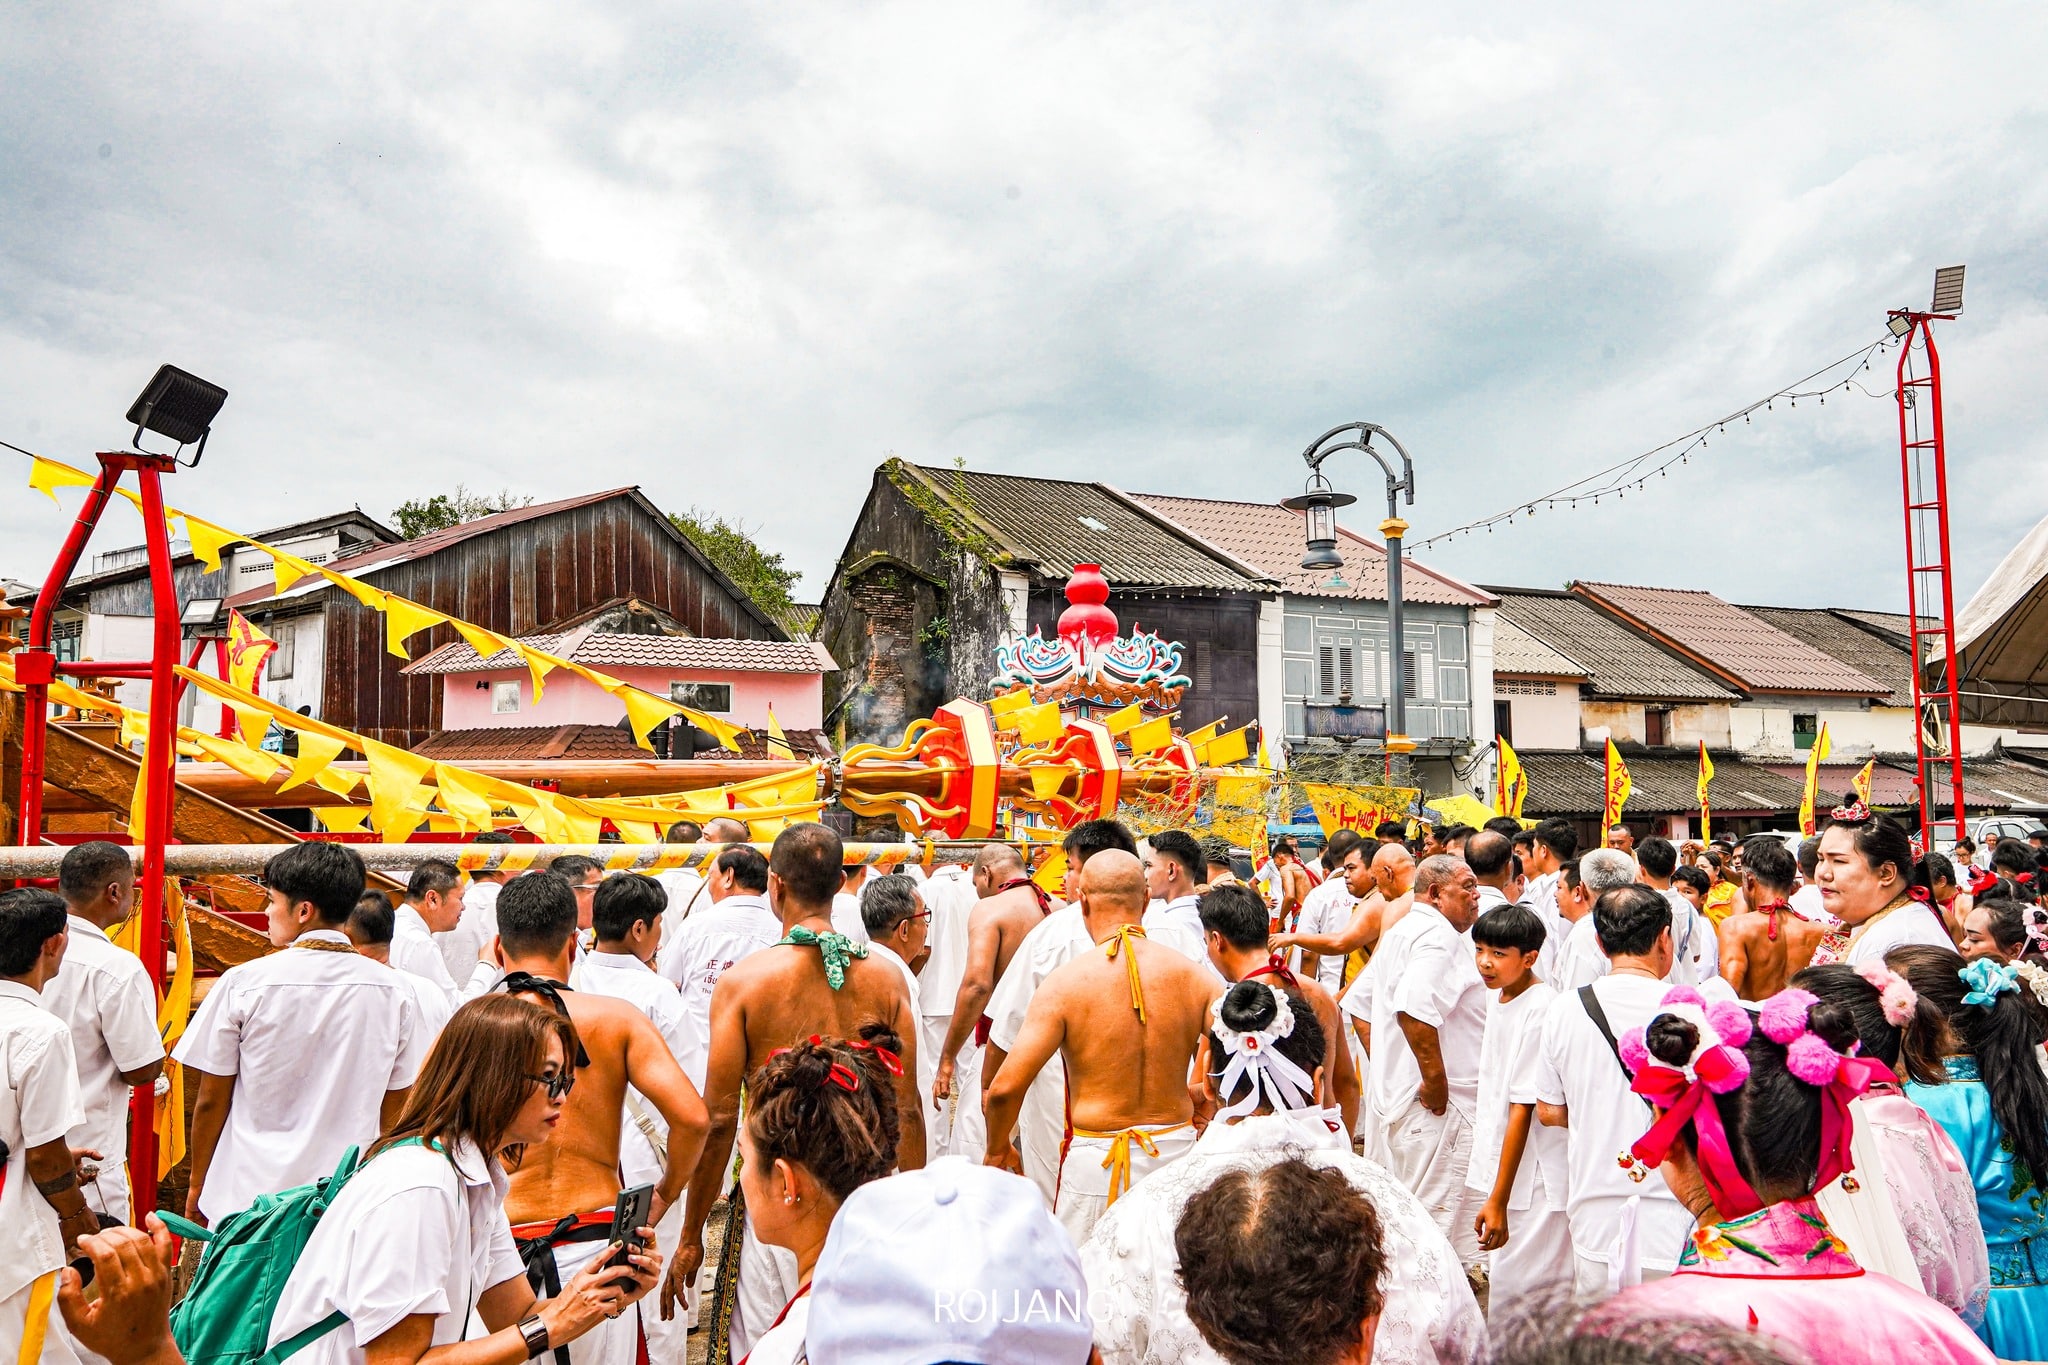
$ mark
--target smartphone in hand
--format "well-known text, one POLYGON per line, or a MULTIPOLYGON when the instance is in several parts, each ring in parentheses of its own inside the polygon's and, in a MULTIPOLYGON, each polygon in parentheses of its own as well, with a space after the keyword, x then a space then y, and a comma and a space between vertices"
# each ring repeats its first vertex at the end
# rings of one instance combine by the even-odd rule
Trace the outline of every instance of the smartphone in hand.
POLYGON ((621 1250, 612 1255, 606 1266, 622 1266, 628 1264, 625 1258, 627 1251, 645 1251, 648 1241, 639 1235, 639 1229, 649 1224, 655 1186, 650 1183, 621 1190, 615 1204, 612 1227, 614 1240, 621 1244, 621 1250))

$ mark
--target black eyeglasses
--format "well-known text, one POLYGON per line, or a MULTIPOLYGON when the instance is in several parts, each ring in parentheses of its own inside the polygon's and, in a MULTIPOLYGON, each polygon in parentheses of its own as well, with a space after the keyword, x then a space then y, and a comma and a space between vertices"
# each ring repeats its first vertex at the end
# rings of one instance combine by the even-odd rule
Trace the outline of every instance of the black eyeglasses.
POLYGON ((552 1076, 537 1076, 529 1075, 525 1078, 543 1087, 551 1101, 564 1099, 574 1087, 575 1077, 573 1070, 564 1070, 552 1076))

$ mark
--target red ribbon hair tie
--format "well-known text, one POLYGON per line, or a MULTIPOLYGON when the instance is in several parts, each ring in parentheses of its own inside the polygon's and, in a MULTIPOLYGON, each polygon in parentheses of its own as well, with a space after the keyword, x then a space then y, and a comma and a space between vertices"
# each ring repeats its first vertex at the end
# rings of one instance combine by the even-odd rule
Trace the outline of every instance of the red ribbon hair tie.
POLYGON ((1910 900, 1925 905, 1932 905, 1932 893, 1927 887, 1914 886, 1908 889, 1908 896, 1910 900))
POLYGON ((842 1063, 834 1062, 830 1067, 823 1083, 835 1084, 849 1093, 858 1093, 860 1082, 857 1073, 842 1063))
POLYGON ((900 1077, 904 1074, 900 1057, 894 1052, 866 1041, 850 1043, 853 1048, 870 1051, 882 1061, 885 1067, 892 1075, 900 1077))

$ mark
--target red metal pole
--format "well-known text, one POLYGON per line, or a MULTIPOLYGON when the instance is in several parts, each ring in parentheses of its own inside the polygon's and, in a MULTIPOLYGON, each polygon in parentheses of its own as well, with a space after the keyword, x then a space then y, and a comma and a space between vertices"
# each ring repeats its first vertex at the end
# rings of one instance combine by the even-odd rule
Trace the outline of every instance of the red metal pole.
POLYGON ((1957 839, 1967 836, 1964 802, 1959 684, 1955 654, 1955 615, 1950 567, 1952 563, 1946 488, 1945 425, 1941 387, 1940 361, 1928 318, 1920 321, 1920 334, 1924 339, 1929 369, 1937 506, 1934 510, 1939 532, 1941 610, 1947 714, 1953 815, 1957 839))
POLYGON ((41 841, 43 779, 46 759, 46 729, 48 718, 48 683, 54 679, 54 656, 49 648, 54 615, 70 576, 118 480, 121 466, 102 454, 100 473, 89 491, 36 600, 30 620, 27 648, 15 656, 18 681, 24 685, 21 788, 18 804, 18 844, 29 847, 41 841))
MULTIPOLYGON (((142 862, 136 888, 140 956, 161 996, 164 970, 164 848, 173 835, 177 716, 175 664, 179 661, 180 617, 159 475, 177 467, 169 457, 127 456, 137 468, 149 564, 154 632, 149 715, 143 766, 145 790, 142 862)), ((156 1106, 153 1091, 145 1088, 134 1092, 129 1174, 136 1209, 154 1209, 157 1199, 157 1153, 154 1123, 156 1106)))

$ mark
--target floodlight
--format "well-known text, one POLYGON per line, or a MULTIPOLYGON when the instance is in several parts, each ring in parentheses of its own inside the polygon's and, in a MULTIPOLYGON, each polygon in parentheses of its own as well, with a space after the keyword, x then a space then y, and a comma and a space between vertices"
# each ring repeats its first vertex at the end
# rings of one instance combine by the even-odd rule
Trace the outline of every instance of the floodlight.
POLYGON ((186 627, 205 628, 215 624, 225 600, 200 598, 190 600, 185 606, 181 614, 181 625, 186 627))
POLYGON ((1286 509, 1306 513, 1306 536, 1308 552, 1300 562, 1304 570, 1339 569, 1344 563, 1336 551, 1337 534, 1336 509, 1357 502, 1354 496, 1334 491, 1318 470, 1301 495, 1283 500, 1281 504, 1286 509))
POLYGON ((1897 312, 1892 314, 1888 322, 1888 329, 1893 337, 1902 338, 1912 330, 1912 323, 1908 314, 1901 312, 1897 312))
POLYGON ((1963 310, 1963 295, 1965 266, 1958 265, 1936 269, 1930 312, 1941 315, 1959 315, 1963 310))
POLYGON ((181 447, 198 442, 191 465, 199 463, 212 421, 225 402, 228 391, 172 365, 163 364, 130 409, 125 419, 136 426, 135 442, 139 450, 143 430, 149 430, 173 440, 181 447))

